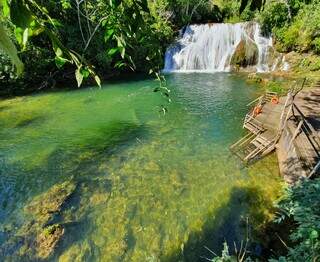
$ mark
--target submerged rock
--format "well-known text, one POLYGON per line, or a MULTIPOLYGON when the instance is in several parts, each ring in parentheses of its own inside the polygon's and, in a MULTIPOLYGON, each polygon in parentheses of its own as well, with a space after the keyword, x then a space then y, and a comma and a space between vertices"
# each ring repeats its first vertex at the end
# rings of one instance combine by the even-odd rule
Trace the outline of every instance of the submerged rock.
POLYGON ((76 187, 76 184, 70 181, 67 181, 61 184, 55 185, 48 191, 34 198, 25 208, 25 212, 31 214, 35 219, 39 223, 47 223, 53 217, 55 213, 60 212, 62 206, 67 199, 74 191, 76 187))
POLYGON ((231 58, 231 64, 232 66, 245 67, 253 65, 256 65, 258 62, 259 51, 257 46, 253 41, 249 40, 241 40, 237 46, 231 58))
POLYGON ((64 227, 59 223, 53 223, 57 216, 61 215, 61 213, 67 200, 76 189, 76 185, 72 180, 59 184, 55 185, 47 191, 33 198, 29 204, 23 209, 24 215, 27 219, 26 222, 16 229, 9 238, 3 245, 4 249, 0 248, 0 252, 5 252, 6 256, 16 258, 19 260, 23 258, 32 261, 44 260, 51 257, 57 245, 65 233, 64 227))
POLYGON ((47 258, 52 254, 55 249, 56 246, 63 235, 64 233, 64 229, 61 225, 57 224, 46 227, 40 234, 38 234, 36 241, 36 252, 38 257, 42 259, 46 259, 47 258))

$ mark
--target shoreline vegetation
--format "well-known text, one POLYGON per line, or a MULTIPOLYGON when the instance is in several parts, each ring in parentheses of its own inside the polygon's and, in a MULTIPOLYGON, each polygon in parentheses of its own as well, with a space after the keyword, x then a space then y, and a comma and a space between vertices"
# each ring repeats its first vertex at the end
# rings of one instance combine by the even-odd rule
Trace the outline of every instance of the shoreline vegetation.
POLYGON ((18 76, 8 57, 0 52, 0 86, 2 94, 11 95, 29 93, 33 91, 58 88, 65 85, 76 87, 75 67, 80 66, 81 79, 87 86, 95 83, 91 70, 92 67, 96 74, 106 81, 113 77, 123 78, 126 74, 137 73, 152 74, 160 71, 163 66, 163 57, 166 49, 178 35, 181 28, 185 25, 195 23, 211 23, 257 21, 261 26, 263 34, 273 34, 274 51, 284 54, 286 59, 290 66, 288 72, 276 71, 272 75, 290 78, 305 77, 316 78, 320 70, 320 38, 318 34, 318 26, 320 19, 319 3, 315 0, 261 1, 240 0, 214 1, 205 0, 200 2, 189 0, 172 1, 164 0, 153 2, 138 0, 132 4, 121 2, 110 5, 98 3, 96 12, 94 4, 86 0, 86 6, 74 5, 82 1, 62 0, 57 4, 49 1, 43 6, 47 13, 43 14, 34 10, 30 3, 37 3, 33 0, 26 1, 28 9, 16 6, 10 11, 3 2, 1 23, 5 28, 17 49, 20 58, 24 65, 24 73, 18 76), (66 54, 68 50, 81 55, 84 61, 78 65, 69 59, 66 54), (51 27, 54 34, 59 38, 59 42, 52 42, 46 33, 51 27), (15 18, 18 11, 24 11, 24 16, 19 20, 15 18), (137 16, 136 20, 130 21, 129 13, 137 16), (87 14, 78 19, 77 12, 87 14), (104 16, 109 12, 113 12, 113 17, 104 16), (89 12, 100 13, 91 17, 89 12), (44 27, 39 26, 40 22, 44 22, 44 27), (96 29, 94 36, 89 33, 96 29), (46 23, 54 23, 47 28, 46 23), (92 37, 89 44, 85 40, 92 37), (104 21, 100 25, 99 18, 104 21), (43 15, 47 17, 45 21, 43 15), (128 27, 122 23, 127 23, 128 27))
MULTIPOLYGON (((265 35, 272 34, 275 50, 284 54, 290 67, 288 71, 277 71, 269 73, 246 72, 240 68, 238 73, 250 83, 258 84, 262 89, 284 93, 295 83, 299 84, 303 79, 307 77, 307 88, 320 79, 320 0, 291 0, 275 1, 233 0, 201 1, 187 0, 171 1, 167 0, 153 1, 136 0, 132 1, 61 0, 57 1, 50 0, 45 3, 36 0, 20 1, 13 0, 9 1, 3 0, 0 4, 0 28, 10 40, 16 50, 9 50, 24 66, 24 71, 19 74, 19 62, 12 63, 12 55, 0 52, 0 95, 1 99, 32 94, 40 92, 54 92, 69 89, 95 84, 100 85, 100 81, 109 81, 136 78, 139 73, 144 78, 158 77, 163 64, 164 51, 174 40, 183 26, 194 23, 233 23, 249 21, 259 22, 265 35)), ((260 243, 251 243, 240 249, 225 245, 220 256, 212 255, 211 261, 244 261, 251 258, 261 261, 320 261, 320 226, 319 222, 320 178, 310 180, 303 180, 292 186, 286 186, 277 203, 268 206, 275 214, 256 236, 260 243)), ((47 199, 45 194, 24 210, 38 216, 33 223, 21 229, 23 234, 32 235, 33 239, 26 237, 28 248, 33 245, 40 258, 46 260, 51 257, 65 233, 60 224, 50 223, 53 216, 59 216, 64 207, 64 203, 78 187, 71 183, 70 185, 60 184, 47 192, 53 202, 47 199), (63 192, 60 199, 54 192, 63 192), (43 204, 43 209, 32 210, 43 204)), ((252 201, 244 195, 244 200, 252 201)))

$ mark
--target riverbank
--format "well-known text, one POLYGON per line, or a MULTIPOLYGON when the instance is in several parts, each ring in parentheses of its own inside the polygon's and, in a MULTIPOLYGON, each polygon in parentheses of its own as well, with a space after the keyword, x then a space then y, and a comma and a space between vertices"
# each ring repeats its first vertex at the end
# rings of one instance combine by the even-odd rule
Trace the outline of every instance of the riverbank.
MULTIPOLYGON (((42 81, 36 84, 34 83, 20 83, 17 79, 17 82, 5 83, 6 84, 0 82, 0 98, 5 99, 15 97, 31 95, 35 94, 48 93, 52 92, 75 91, 80 89, 93 88, 100 88, 96 84, 95 80, 90 78, 84 81, 83 85, 77 88, 77 83, 74 76, 74 72, 64 72, 62 69, 57 76, 53 77, 49 77, 44 75, 42 81)), ((154 78, 145 72, 134 72, 129 70, 121 72, 117 71, 109 71, 104 74, 99 74, 100 79, 103 81, 103 84, 113 83, 117 82, 119 83, 124 81, 127 82, 139 80, 144 80, 152 79, 154 78)))
POLYGON ((290 184, 293 184, 304 178, 310 178, 315 176, 318 172, 317 163, 319 162, 320 154, 320 134, 319 130, 320 116, 320 86, 318 82, 312 89, 300 92, 294 99, 292 108, 289 115, 277 148, 277 155, 278 157, 280 170, 286 182, 290 184))
MULTIPOLYGON (((243 127, 249 132, 231 146, 230 150, 246 163, 251 163, 263 157, 276 149, 279 162, 280 172, 284 179, 289 184, 293 184, 304 178, 309 178, 315 175, 319 169, 320 149, 319 129, 320 115, 319 107, 320 103, 320 83, 319 81, 310 88, 301 92, 308 80, 303 79, 301 83, 297 82, 290 86, 289 90, 276 86, 272 86, 274 90, 266 90, 264 94, 247 105, 251 107, 245 117, 243 127)), ((249 80, 259 78, 255 73, 249 80)))

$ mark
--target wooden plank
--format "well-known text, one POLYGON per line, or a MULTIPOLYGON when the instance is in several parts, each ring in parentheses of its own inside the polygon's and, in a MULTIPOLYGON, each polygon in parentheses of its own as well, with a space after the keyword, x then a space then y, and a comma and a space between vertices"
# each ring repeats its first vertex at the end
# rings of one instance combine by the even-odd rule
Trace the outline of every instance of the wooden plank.
POLYGON ((261 149, 257 148, 254 150, 248 155, 243 159, 246 161, 248 161, 258 155, 261 151, 261 149))
POLYGON ((289 149, 291 145, 299 133, 300 130, 303 123, 303 120, 301 120, 298 125, 295 131, 294 132, 294 133, 289 143, 289 147, 288 145, 289 149))
POLYGON ((320 167, 320 159, 316 165, 315 165, 313 169, 308 176, 308 178, 311 178, 315 173, 316 175, 316 173, 320 167))
POLYGON ((254 137, 255 135, 256 134, 248 133, 247 135, 242 138, 232 145, 231 144, 230 149, 232 149, 238 146, 238 147, 244 144, 254 137))

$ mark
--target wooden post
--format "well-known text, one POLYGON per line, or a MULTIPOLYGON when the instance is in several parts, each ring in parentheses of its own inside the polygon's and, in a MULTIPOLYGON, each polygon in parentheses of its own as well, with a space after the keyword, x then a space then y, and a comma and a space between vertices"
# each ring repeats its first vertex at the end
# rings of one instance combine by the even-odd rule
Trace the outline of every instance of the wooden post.
MULTIPOLYGON (((284 124, 283 121, 284 115, 287 107, 289 103, 289 101, 291 97, 291 93, 290 91, 287 95, 286 101, 284 106, 280 117, 280 121, 278 129, 278 132, 282 132, 284 124)), ((293 104, 293 101, 292 102, 293 104)))
POLYGON ((320 167, 320 159, 317 164, 315 166, 311 172, 308 176, 308 178, 311 178, 317 171, 320 167))
POLYGON ((288 149, 289 147, 290 149, 291 145, 297 136, 299 132, 299 130, 300 130, 303 123, 303 120, 301 120, 298 125, 297 128, 296 128, 294 133, 289 143, 288 149))

